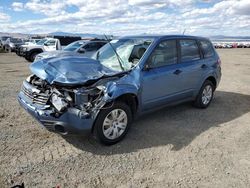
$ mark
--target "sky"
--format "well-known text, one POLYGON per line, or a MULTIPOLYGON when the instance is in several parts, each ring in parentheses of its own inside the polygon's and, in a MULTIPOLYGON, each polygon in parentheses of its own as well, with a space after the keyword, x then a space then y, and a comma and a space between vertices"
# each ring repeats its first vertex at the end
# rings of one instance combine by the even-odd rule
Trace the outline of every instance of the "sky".
POLYGON ((15 32, 31 34, 38 34, 54 32, 58 31, 76 33, 87 33, 104 34, 121 35, 146 34, 182 34, 185 30, 185 34, 205 36, 221 35, 234 36, 250 36, 250 0, 111 0, 107 1, 103 0, 17 0, 13 1, 7 0, 0 0, 0 32, 15 32))

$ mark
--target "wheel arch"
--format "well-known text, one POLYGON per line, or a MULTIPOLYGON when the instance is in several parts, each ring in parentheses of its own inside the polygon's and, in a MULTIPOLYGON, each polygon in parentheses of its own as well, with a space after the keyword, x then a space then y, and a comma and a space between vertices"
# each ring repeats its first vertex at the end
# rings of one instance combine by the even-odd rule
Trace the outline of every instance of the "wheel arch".
POLYGON ((210 76, 206 78, 205 81, 208 80, 212 82, 214 86, 215 89, 217 86, 217 81, 215 77, 214 76, 210 76))
POLYGON ((34 48, 36 49, 31 49, 28 54, 28 57, 26 57, 30 60, 28 61, 32 61, 31 58, 32 54, 37 53, 38 54, 43 52, 43 50, 39 48, 34 48))
POLYGON ((138 100, 137 96, 133 93, 127 93, 123 94, 119 96, 114 100, 117 101, 123 102, 129 106, 131 110, 133 118, 135 117, 138 107, 138 100))
POLYGON ((42 53, 43 51, 43 50, 39 48, 37 48, 30 50, 29 55, 30 53, 30 55, 36 52, 37 53, 42 53))
MULTIPOLYGON (((118 102, 116 101, 123 102, 128 105, 131 110, 132 116, 132 118, 135 118, 138 107, 138 99, 136 95, 137 94, 131 93, 126 93, 122 94, 118 96, 111 101, 110 101, 104 105, 106 106, 110 106, 113 102, 118 102)), ((95 125, 96 120, 98 115, 99 115, 99 111, 94 121, 91 131, 93 133, 95 125)))

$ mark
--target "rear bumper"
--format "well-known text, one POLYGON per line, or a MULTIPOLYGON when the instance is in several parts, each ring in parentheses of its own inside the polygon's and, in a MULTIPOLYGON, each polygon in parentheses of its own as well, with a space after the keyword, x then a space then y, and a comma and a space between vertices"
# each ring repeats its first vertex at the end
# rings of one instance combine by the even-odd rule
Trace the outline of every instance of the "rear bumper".
POLYGON ((52 111, 51 107, 47 105, 45 106, 36 105, 31 102, 24 94, 22 91, 18 94, 18 100, 21 106, 33 117, 44 127, 48 130, 54 132, 59 133, 64 135, 69 134, 88 134, 91 132, 94 121, 95 120, 90 117, 90 118, 83 117, 81 111, 75 108, 69 108, 59 117, 55 117, 51 115, 53 111, 52 111))

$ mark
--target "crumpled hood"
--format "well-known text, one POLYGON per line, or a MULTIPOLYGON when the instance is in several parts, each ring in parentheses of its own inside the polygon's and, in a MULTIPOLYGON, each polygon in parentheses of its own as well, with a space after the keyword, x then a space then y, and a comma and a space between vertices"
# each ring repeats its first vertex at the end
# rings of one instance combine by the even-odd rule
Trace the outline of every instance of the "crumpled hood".
POLYGON ((119 73, 110 69, 102 65, 99 61, 92 59, 84 57, 78 56, 68 56, 66 57, 59 57, 51 58, 40 60, 35 62, 30 65, 30 69, 32 73, 51 84, 68 85, 72 86, 77 85, 85 84, 89 81, 93 81, 98 79, 104 76, 111 76, 119 73))

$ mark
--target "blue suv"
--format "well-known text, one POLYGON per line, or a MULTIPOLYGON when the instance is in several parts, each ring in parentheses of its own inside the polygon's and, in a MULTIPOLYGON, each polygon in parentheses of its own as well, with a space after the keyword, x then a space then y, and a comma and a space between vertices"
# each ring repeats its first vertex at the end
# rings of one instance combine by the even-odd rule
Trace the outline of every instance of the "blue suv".
POLYGON ((114 144, 121 140, 127 133, 133 119, 140 115, 160 108, 165 106, 187 101, 193 101, 194 106, 201 108, 207 108, 212 101, 214 92, 220 81, 221 75, 221 62, 219 57, 210 41, 206 38, 180 35, 170 35, 166 36, 131 36, 113 40, 98 50, 92 59, 79 56, 58 56, 51 58, 40 60, 30 65, 30 69, 32 73, 23 83, 22 88, 18 96, 19 104, 41 123, 40 124, 50 130, 64 135, 66 134, 92 132, 101 143, 108 144, 114 144))

